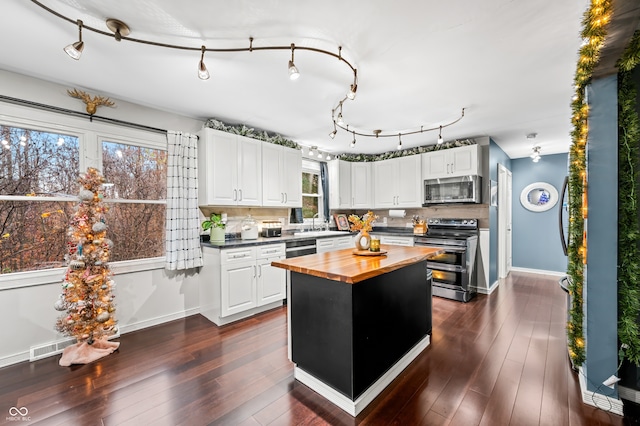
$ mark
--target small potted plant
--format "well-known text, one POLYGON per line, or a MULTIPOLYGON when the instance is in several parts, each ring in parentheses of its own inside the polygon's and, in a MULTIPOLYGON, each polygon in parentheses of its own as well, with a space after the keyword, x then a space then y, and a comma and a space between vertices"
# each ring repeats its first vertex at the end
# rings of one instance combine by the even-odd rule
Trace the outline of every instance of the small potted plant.
POLYGON ((212 213, 208 219, 202 222, 202 229, 205 231, 210 229, 210 242, 224 242, 225 238, 225 224, 222 220, 222 216, 214 213, 212 213))

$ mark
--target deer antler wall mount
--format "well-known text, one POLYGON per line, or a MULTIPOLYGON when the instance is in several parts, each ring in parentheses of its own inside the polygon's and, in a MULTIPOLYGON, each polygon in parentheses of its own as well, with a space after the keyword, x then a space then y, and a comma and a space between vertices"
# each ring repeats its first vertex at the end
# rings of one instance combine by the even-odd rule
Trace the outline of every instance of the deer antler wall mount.
POLYGON ((108 97, 98 96, 93 96, 81 90, 74 89, 72 90, 67 90, 68 95, 75 98, 81 99, 86 105, 86 112, 91 115, 95 114, 98 107, 101 106, 106 106, 111 107, 115 106, 115 102, 111 101, 108 97))

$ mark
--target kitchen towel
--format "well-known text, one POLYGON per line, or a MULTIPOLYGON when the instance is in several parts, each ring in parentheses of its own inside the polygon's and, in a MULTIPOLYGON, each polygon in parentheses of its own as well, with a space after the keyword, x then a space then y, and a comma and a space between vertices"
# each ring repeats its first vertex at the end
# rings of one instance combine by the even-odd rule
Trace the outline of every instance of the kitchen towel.
POLYGON ((389 217, 404 218, 406 215, 406 210, 389 210, 389 217))

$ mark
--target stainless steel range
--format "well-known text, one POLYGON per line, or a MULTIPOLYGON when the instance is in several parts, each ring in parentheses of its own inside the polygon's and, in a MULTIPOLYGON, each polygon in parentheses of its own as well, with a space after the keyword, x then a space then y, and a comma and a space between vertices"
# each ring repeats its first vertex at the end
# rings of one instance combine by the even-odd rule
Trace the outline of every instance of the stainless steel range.
POLYGON ((425 236, 415 236, 415 245, 439 247, 444 249, 444 253, 430 259, 427 263, 427 267, 432 270, 432 289, 433 295, 465 302, 471 300, 476 294, 476 286, 477 276, 476 259, 478 243, 478 224, 476 219, 439 219, 433 218, 427 220, 428 230, 425 236))

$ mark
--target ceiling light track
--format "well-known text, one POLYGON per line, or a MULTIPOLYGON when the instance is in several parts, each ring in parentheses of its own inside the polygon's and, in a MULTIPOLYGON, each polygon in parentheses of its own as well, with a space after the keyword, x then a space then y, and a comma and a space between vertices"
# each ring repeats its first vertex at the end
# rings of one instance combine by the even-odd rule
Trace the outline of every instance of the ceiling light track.
MULTIPOLYGON (((147 40, 128 37, 129 29, 124 23, 111 17, 108 22, 116 22, 123 25, 118 25, 121 31, 108 32, 83 24, 82 28, 105 36, 112 37, 117 40, 124 40, 137 43, 172 49, 201 52, 201 47, 196 47, 164 43, 147 40), (122 29, 126 27, 126 34, 122 29)), ((251 36, 249 46, 245 47, 231 48, 212 48, 208 47, 203 51, 210 52, 219 52, 223 53, 240 52, 249 52, 267 50, 293 50, 292 45, 253 46, 253 38, 251 36)), ((341 52, 342 48, 340 45, 337 53, 318 48, 301 46, 295 45, 295 50, 303 50, 323 54, 333 57, 346 64, 354 74, 354 84, 356 84, 356 69, 350 62, 343 58, 341 52)), ((35 4, 52 14, 74 25, 78 25, 78 20, 70 18, 48 7, 37 0, 30 0, 35 4)))
POLYGON ((437 130, 439 131, 438 144, 442 144, 442 130, 459 122, 465 116, 465 108, 462 108, 460 116, 454 120, 450 122, 433 127, 427 128, 420 126, 420 129, 412 130, 408 130, 403 132, 389 131, 384 132, 383 130, 377 129, 369 131, 365 130, 357 130, 345 122, 343 114, 343 104, 349 97, 345 96, 332 111, 332 120, 334 125, 334 129, 339 128, 351 134, 366 137, 384 138, 393 137, 401 138, 403 136, 419 134, 437 130))

